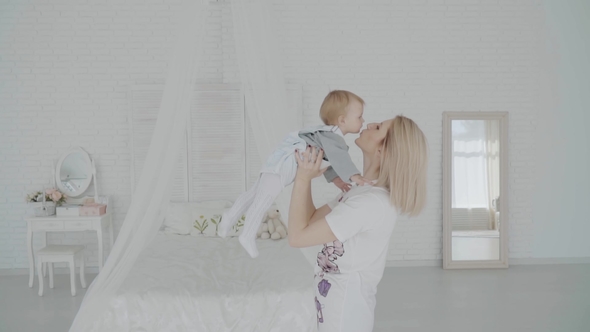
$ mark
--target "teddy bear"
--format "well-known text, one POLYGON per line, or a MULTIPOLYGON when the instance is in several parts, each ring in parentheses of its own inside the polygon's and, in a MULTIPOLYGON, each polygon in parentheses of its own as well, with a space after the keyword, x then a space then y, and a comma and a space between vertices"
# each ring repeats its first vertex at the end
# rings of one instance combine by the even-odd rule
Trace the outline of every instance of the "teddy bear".
POLYGON ((288 237, 286 228, 282 222, 280 212, 275 208, 271 208, 265 214, 264 221, 260 226, 257 232, 257 237, 264 239, 271 239, 276 240, 288 237))

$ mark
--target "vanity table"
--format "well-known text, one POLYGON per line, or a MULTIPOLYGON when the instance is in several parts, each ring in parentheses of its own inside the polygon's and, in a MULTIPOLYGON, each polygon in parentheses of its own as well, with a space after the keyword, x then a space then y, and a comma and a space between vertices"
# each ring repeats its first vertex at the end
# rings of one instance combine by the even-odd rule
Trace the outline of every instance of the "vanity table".
POLYGON ((108 196, 99 196, 97 187, 95 162, 85 150, 80 147, 74 147, 63 153, 54 169, 53 185, 66 195, 66 203, 80 206, 91 198, 93 202, 106 204, 106 213, 102 215, 88 216, 81 216, 77 213, 68 215, 30 216, 24 217, 27 224, 27 246, 29 265, 29 287, 33 287, 35 268, 35 259, 33 249, 33 232, 41 232, 47 245, 47 232, 68 232, 95 231, 98 239, 98 268, 100 273, 104 263, 103 250, 103 228, 108 227, 111 249, 114 243, 112 208, 108 196), (94 179, 94 197, 83 196, 94 179))
POLYGON ((45 217, 29 217, 25 218, 27 225, 27 245, 29 265, 29 287, 33 287, 34 277, 34 269, 35 265, 33 251, 33 232, 42 232, 46 237, 46 232, 69 232, 73 231, 77 232, 82 231, 96 231, 98 242, 98 267, 100 272, 103 266, 103 228, 108 227, 111 249, 113 245, 113 226, 111 212, 105 214, 100 216, 58 216, 54 215, 45 217))

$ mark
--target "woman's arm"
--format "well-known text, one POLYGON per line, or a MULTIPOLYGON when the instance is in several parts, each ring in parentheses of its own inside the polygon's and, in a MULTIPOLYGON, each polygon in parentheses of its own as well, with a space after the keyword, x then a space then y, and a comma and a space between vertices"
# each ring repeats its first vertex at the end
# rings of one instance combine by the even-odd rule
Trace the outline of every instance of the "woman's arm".
POLYGON ((311 193, 311 180, 324 172, 319 169, 323 152, 316 153, 315 148, 309 154, 309 147, 302 160, 298 152, 295 153, 298 163, 298 169, 294 184, 289 212, 288 232, 289 244, 293 247, 307 247, 334 241, 336 238, 326 221, 325 216, 330 212, 330 208, 326 205, 317 210, 313 204, 311 193))
POLYGON ((314 214, 313 214, 309 223, 310 224, 312 224, 319 220, 323 218, 328 214, 330 213, 332 209, 330 208, 328 204, 326 204, 321 207, 315 210, 314 214))

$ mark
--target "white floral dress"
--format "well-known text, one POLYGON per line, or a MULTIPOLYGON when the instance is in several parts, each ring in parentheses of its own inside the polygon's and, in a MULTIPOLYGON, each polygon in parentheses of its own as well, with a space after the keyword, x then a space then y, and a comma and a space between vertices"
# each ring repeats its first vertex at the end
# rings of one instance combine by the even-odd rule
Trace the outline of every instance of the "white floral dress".
POLYGON ((382 188, 370 186, 354 187, 348 192, 340 195, 333 201, 328 204, 332 209, 326 219, 337 240, 331 243, 326 243, 317 256, 317 265, 315 269, 315 307, 317 311, 318 332, 333 331, 370 332, 373 328, 376 290, 383 274, 390 239, 397 217, 396 209, 389 202, 389 193, 382 188))

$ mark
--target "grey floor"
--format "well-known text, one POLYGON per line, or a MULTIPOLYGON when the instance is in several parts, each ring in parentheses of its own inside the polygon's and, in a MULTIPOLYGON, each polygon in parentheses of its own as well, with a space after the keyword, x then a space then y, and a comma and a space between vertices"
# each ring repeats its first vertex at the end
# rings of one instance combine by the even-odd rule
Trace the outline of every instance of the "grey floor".
MULTIPOLYGON (((405 268, 387 268, 378 290, 375 331, 434 331, 439 332, 486 331, 590 332, 590 264, 566 264, 560 265, 525 265, 513 266, 506 270, 444 270, 432 267, 405 268)), ((0 276, 0 332, 25 331, 37 331, 60 332, 67 331, 86 290, 79 288, 76 298, 69 294, 69 275, 56 275, 54 289, 49 289, 46 281, 45 295, 41 298, 37 295, 37 285, 32 289, 28 287, 28 276, 0 276)), ((87 275, 87 281, 91 282, 93 275, 87 275)))

